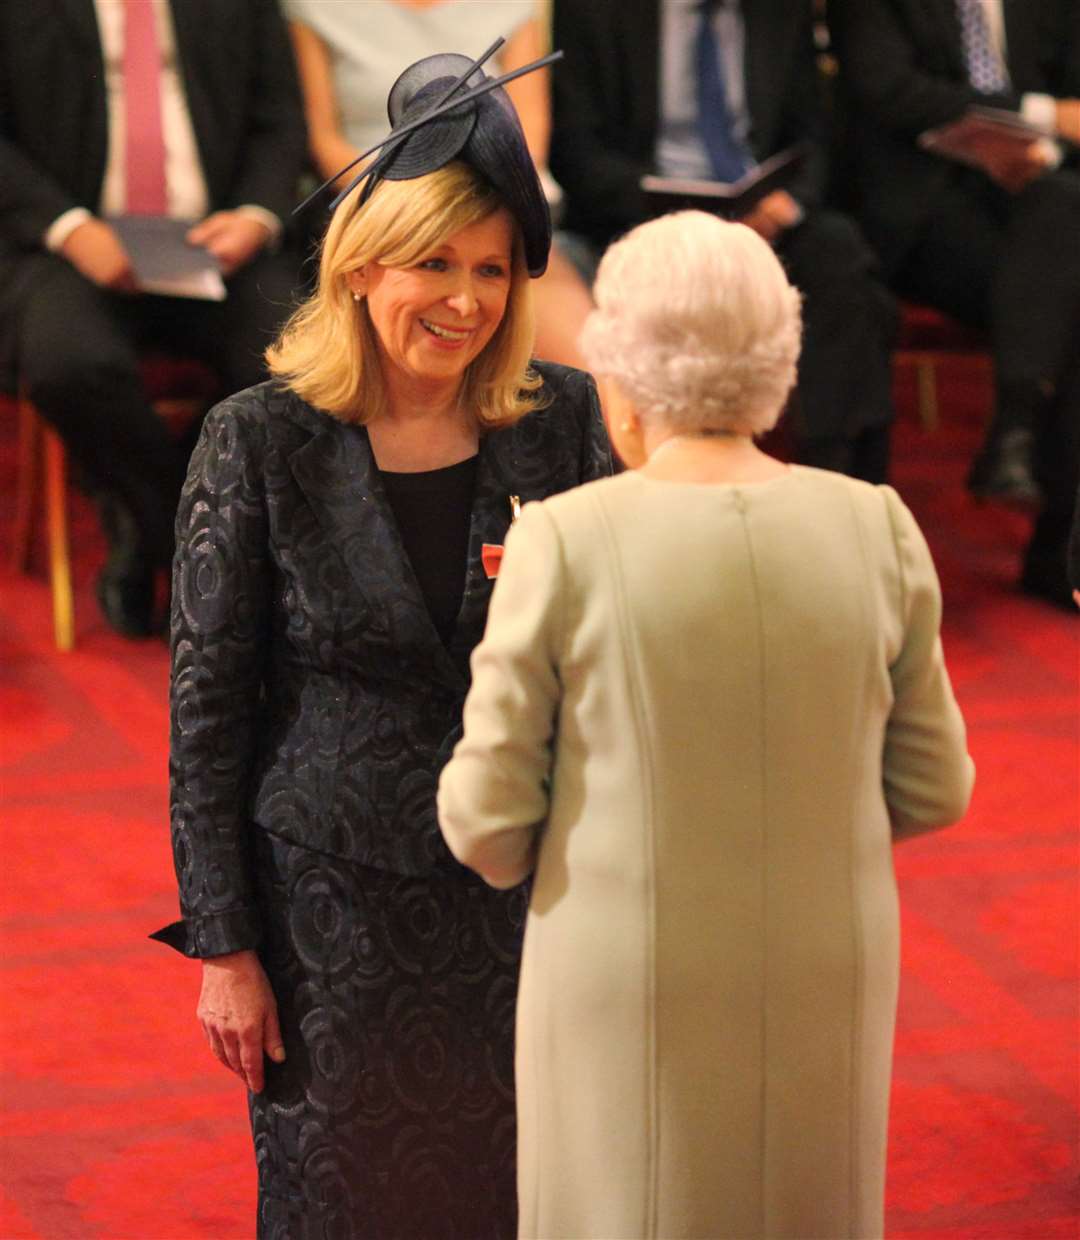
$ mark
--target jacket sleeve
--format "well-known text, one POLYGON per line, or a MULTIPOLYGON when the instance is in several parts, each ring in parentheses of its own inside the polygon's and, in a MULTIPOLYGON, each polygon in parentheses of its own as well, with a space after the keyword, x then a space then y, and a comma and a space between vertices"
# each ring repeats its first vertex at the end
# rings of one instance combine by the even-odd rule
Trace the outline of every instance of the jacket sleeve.
POLYGON ((183 920, 153 935, 192 957, 209 957, 254 947, 260 937, 249 862, 249 789, 257 742, 257 724, 268 636, 268 599, 270 572, 267 519, 262 480, 262 436, 253 416, 252 394, 219 404, 208 415, 190 465, 177 516, 172 603, 172 667, 170 713, 170 810, 172 843, 183 920))
POLYGON ((537 834, 547 815, 552 736, 560 694, 557 666, 561 639, 562 556, 556 530, 541 504, 529 504, 509 534, 490 608, 485 637, 472 656, 472 685, 464 707, 464 732, 441 776, 437 801, 440 826, 452 854, 493 886, 506 889, 524 880, 534 867, 537 834))
POLYGON ((15 142, 0 134, 0 237, 24 250, 31 251, 42 248, 43 238, 50 225, 66 211, 80 204, 19 148, 15 142))
POLYGON ((884 488, 900 577, 900 601, 903 638, 899 652, 890 669, 894 700, 886 731, 883 759, 884 790, 896 839, 955 823, 967 810, 974 782, 974 764, 967 751, 965 727, 946 669, 940 636, 941 602, 940 587, 928 547, 911 513, 891 488, 884 488))

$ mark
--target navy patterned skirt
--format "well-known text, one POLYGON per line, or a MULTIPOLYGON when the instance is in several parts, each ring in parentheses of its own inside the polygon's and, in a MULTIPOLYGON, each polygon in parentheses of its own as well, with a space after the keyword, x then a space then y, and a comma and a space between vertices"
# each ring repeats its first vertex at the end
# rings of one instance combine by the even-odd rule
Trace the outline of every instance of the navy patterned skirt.
POLYGON ((399 876, 299 848, 256 828, 254 860, 265 935, 260 953, 278 1002, 288 1060, 280 1066, 267 1061, 267 1087, 249 1101, 259 1180, 259 1236, 275 1240, 485 1240, 516 1235, 515 1128, 513 1081, 513 1027, 526 891, 497 892, 459 866, 420 878, 399 876))

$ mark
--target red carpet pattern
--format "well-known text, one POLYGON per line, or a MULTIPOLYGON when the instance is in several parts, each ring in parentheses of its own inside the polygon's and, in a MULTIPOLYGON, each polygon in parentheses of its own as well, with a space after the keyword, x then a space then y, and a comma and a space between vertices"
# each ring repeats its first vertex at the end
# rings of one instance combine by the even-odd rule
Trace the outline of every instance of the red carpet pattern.
MULTIPOLYGON (((3 902, 4 1133, 0 1233, 4 1240, 229 1240, 253 1235, 254 1175, 240 1086, 210 1058, 193 1018, 199 970, 143 936, 175 915, 166 823, 166 654, 161 642, 127 643, 106 631, 92 599, 92 579, 104 551, 89 506, 75 497, 78 647, 66 657, 53 652, 48 591, 43 577, 24 579, 0 571, 0 777, 6 845, 3 902)), ((1012 585, 1026 528, 1024 518, 971 504, 962 487, 963 472, 978 438, 985 392, 980 374, 957 366, 942 375, 943 431, 928 436, 906 412, 896 434, 895 479, 931 541, 946 591, 945 646, 980 773, 971 813, 959 828, 907 844, 898 853, 904 924, 903 969, 890 1140, 887 1230, 892 1240, 1047 1240, 1078 1235, 1077 922, 1077 618, 1017 595, 1012 585)), ((0 552, 10 545, 14 418, 0 405, 0 552)), ((900 375, 897 395, 910 408, 909 376, 900 375)))

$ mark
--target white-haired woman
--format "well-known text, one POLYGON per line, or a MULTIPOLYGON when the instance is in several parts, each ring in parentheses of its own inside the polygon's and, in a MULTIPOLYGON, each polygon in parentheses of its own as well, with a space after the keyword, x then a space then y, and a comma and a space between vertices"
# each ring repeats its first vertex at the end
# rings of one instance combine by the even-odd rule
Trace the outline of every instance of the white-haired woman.
POLYGON ((535 869, 518 1008, 519 1234, 532 1237, 873 1237, 881 1234, 888 1085, 898 970, 897 898, 890 849, 895 838, 955 821, 968 803, 974 773, 939 645, 940 594, 930 555, 911 515, 892 490, 771 459, 753 441, 775 423, 796 374, 800 303, 769 246, 746 227, 686 212, 637 228, 605 255, 583 344, 598 374, 611 438, 631 472, 526 508, 507 546, 484 640, 475 653, 463 735, 439 783, 439 820, 452 851, 496 887, 515 883, 535 869))

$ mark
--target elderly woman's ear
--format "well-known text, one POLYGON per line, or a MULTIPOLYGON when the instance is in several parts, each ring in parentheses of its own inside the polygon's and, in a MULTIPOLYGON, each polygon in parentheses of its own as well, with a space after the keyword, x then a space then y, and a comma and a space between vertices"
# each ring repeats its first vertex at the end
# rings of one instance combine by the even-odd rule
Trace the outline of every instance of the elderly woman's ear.
POLYGON ((612 376, 597 376, 597 385, 606 426, 611 444, 618 456, 628 468, 635 469, 644 464, 647 458, 643 427, 637 410, 612 376))

